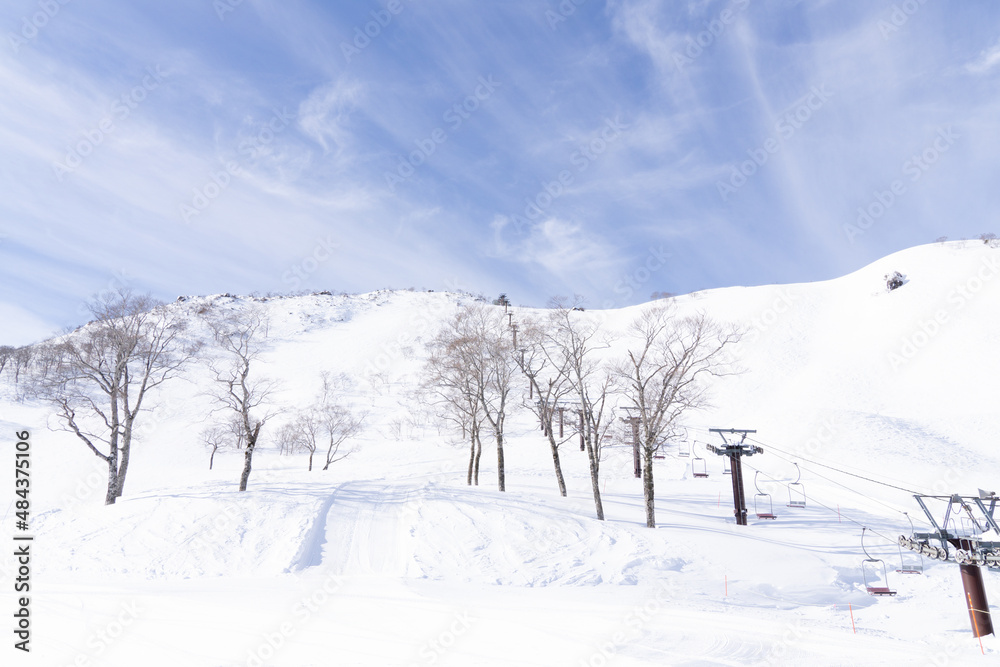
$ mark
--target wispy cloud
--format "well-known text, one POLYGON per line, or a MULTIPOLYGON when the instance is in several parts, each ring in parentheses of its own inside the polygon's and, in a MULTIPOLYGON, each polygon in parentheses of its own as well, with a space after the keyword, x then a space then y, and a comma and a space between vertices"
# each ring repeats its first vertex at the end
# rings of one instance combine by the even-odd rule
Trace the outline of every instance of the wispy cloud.
POLYGON ((587 293, 595 303, 624 297, 614 288, 655 250, 673 257, 657 274, 658 288, 679 293, 709 286, 829 278, 907 245, 986 232, 1000 199, 995 187, 1000 140, 994 130, 1000 95, 985 82, 1000 61, 996 32, 1000 5, 974 1, 960 13, 930 2, 904 19, 862 0, 816 3, 731 0, 624 0, 581 3, 552 29, 543 3, 409 3, 350 60, 344 53, 382 3, 242 2, 220 20, 210 5, 194 1, 124 9, 118 2, 69 3, 31 43, 0 54, 0 177, 13 195, 0 200, 6 238, 0 246, 0 301, 25 309, 54 326, 76 323, 77 304, 123 271, 164 299, 182 293, 287 290, 283 276, 328 237, 338 244, 336 256, 310 272, 300 288, 374 289, 385 285, 441 287, 456 280, 474 291, 508 291, 516 301, 542 303, 555 291, 587 293), (890 186, 947 125, 962 137, 919 176, 877 224, 850 244, 842 232, 865 206, 890 186), (746 181, 724 199, 718 186, 734 178, 746 181), (814 88, 833 93, 821 106, 808 102, 814 88), (386 174, 411 174, 389 189, 386 174), (888 39, 879 23, 896 20, 888 39), (79 163, 59 176, 55 164, 79 163), (144 83, 150 68, 164 76, 144 83))
POLYGON ((364 93, 363 86, 358 82, 346 78, 322 85, 313 90, 299 106, 299 125, 303 131, 321 145, 325 151, 335 150, 339 152, 347 145, 351 134, 348 125, 352 113, 357 107, 364 93))
POLYGON ((966 66, 967 70, 976 74, 984 74, 993 69, 996 65, 1000 64, 1000 42, 991 48, 982 52, 980 56, 966 66))

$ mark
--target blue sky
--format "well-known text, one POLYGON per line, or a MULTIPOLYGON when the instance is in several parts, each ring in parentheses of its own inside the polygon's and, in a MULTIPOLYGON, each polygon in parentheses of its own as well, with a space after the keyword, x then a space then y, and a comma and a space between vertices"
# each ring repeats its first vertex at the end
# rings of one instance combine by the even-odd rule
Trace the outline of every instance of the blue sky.
POLYGON ((995 230, 1000 191, 1000 4, 988 1, 759 0, 369 1, 335 2, 234 0, 133 3, 92 0, 9 0, 2 9, 0 67, 0 343, 25 343, 86 319, 81 306, 92 295, 124 284, 166 300, 189 294, 426 288, 509 294, 516 304, 543 305, 551 295, 583 294, 594 308, 642 303, 655 291, 682 293, 713 287, 819 280, 840 276, 891 252, 946 236, 956 239, 995 230))

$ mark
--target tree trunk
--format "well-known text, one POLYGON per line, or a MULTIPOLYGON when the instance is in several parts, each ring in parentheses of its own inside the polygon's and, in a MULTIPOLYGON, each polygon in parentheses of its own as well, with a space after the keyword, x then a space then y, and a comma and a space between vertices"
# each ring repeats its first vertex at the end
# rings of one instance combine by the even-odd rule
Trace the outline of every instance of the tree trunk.
POLYGON ((482 451, 482 444, 477 431, 476 438, 476 453, 475 458, 474 481, 474 485, 478 486, 479 482, 479 476, 480 462, 482 451))
POLYGON ((210 458, 210 468, 208 469, 212 470, 213 469, 214 457, 217 450, 217 447, 213 447, 210 458))
POLYGON ((116 497, 122 496, 125 481, 130 459, 131 433, 131 423, 128 423, 124 430, 120 452, 120 459, 117 476, 116 487, 116 497))
POLYGON ((309 455, 308 470, 309 471, 311 472, 313 465, 313 456, 314 452, 310 451, 309 455))
POLYGON ((245 462, 242 474, 241 475, 239 491, 246 491, 248 482, 252 467, 252 459, 254 448, 254 446, 248 443, 245 452, 245 462))
POLYGON ((652 528, 656 527, 655 521, 654 498, 653 465, 653 447, 643 447, 643 484, 646 520, 647 527, 652 528))
POLYGON ((495 435, 497 448, 498 470, 498 485, 499 491, 504 492, 505 490, 505 470, 503 444, 503 435, 501 431, 495 429, 495 435))
POLYGON ((471 487, 473 480, 474 465, 476 457, 476 446, 475 437, 470 437, 471 444, 470 447, 470 457, 467 476, 467 485, 471 487))
POLYGON ((105 504, 108 505, 114 504, 118 496, 117 491, 117 481, 118 477, 117 462, 117 456, 114 452, 107 458, 108 466, 108 486, 106 496, 105 504))
POLYGON ((247 434, 247 438, 245 456, 245 463, 241 478, 239 491, 246 491, 248 482, 252 467, 252 458, 257 440, 262 424, 258 423, 253 432, 247 434))
POLYGON ((605 520, 600 490, 599 479, 599 465, 590 438, 586 438, 586 447, 589 463, 597 520, 605 520))
POLYGON ((565 497, 567 496, 567 492, 561 467, 558 449, 558 446, 552 433, 552 429, 549 427, 548 437, 554 464, 555 473, 557 480, 558 486, 561 496, 565 497))

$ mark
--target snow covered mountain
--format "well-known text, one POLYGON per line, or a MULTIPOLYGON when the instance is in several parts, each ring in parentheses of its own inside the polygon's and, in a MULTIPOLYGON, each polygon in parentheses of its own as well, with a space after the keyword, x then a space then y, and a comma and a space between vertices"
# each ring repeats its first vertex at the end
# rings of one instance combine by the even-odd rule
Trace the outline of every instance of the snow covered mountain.
MULTIPOLYGON (((417 390, 429 338, 469 295, 404 291, 277 298, 187 297, 170 306, 189 317, 198 336, 199 310, 261 306, 271 315, 263 368, 281 384, 276 401, 289 408, 306 403, 319 391, 321 371, 336 377, 342 399, 367 415, 365 432, 352 442, 353 454, 325 471, 307 471, 304 455, 279 456, 274 436, 282 417, 267 425, 247 493, 236 492, 243 454, 220 451, 210 472, 200 433, 213 417, 206 397, 207 370, 197 365, 159 394, 141 426, 124 495, 115 506, 103 506, 106 467, 70 434, 46 428, 58 425, 42 405, 15 401, 9 386, 0 391, 3 450, 11 462, 15 431, 31 430, 33 484, 32 655, 4 646, 4 664, 75 665, 521 665, 966 664, 983 657, 971 635, 957 565, 925 560, 923 576, 895 574, 902 558, 893 540, 923 517, 908 490, 939 493, 997 490, 1000 457, 994 438, 1000 427, 994 385, 1000 375, 1000 251, 978 241, 925 245, 895 254, 843 278, 819 283, 715 290, 674 298, 679 315, 700 312, 747 329, 736 354, 743 373, 717 381, 711 406, 686 422, 693 458, 671 447, 656 469, 658 529, 645 529, 640 482, 632 477, 630 449, 610 446, 603 467, 606 522, 594 520, 585 455, 567 443, 562 454, 570 495, 562 499, 556 489, 547 445, 527 411, 512 419, 505 494, 495 490, 495 461, 485 451, 480 487, 465 486, 466 445, 440 421, 417 390), (774 508, 777 520, 734 525, 730 481, 719 458, 705 453, 711 427, 756 429, 765 453, 747 460, 748 495, 774 508), (884 561, 896 598, 870 598, 862 581, 861 526, 871 529, 864 546, 884 561), (797 475, 808 499, 805 508, 786 508, 797 475), (900 288, 887 291, 885 276, 898 270, 907 280, 900 288), (692 477, 692 458, 706 459, 708 479, 692 477)), ((635 308, 581 313, 620 333, 641 310, 635 308)), ((13 581, 18 566, 9 548, 0 563, 4 581, 13 581)), ((987 572, 987 591, 1000 600, 1000 577, 987 572)), ((16 597, 7 586, 0 604, 14 610, 16 597)), ((983 651, 996 655, 1000 646, 987 637, 983 651)), ((13 525, 12 486, 4 524, 13 525)), ((514 320, 530 314, 515 306, 514 320)))

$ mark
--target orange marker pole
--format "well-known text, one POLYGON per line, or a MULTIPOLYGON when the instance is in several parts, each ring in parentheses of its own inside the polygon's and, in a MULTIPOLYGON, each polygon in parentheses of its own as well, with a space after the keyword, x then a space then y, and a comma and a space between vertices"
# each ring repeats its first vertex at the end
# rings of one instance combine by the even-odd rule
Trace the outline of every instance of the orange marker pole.
POLYGON ((849 609, 851 617, 852 625, 852 629, 854 632, 855 635, 856 633, 856 628, 854 619, 853 614, 853 609, 851 603, 849 603, 849 609))

